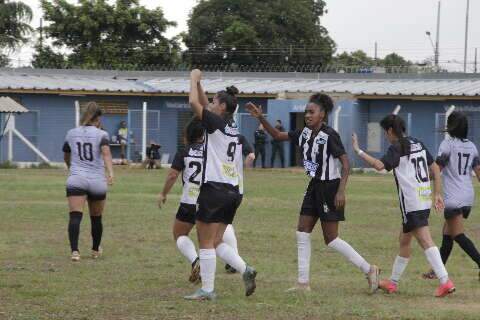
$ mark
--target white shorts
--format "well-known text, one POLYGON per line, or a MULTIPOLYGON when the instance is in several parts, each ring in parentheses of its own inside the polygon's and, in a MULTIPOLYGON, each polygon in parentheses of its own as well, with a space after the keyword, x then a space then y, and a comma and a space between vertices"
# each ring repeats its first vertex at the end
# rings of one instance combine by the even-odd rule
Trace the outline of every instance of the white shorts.
POLYGON ((68 177, 66 184, 66 196, 87 196, 88 200, 97 201, 106 199, 107 189, 107 184, 106 179, 101 177, 97 178, 88 178, 77 175, 72 175, 68 177))

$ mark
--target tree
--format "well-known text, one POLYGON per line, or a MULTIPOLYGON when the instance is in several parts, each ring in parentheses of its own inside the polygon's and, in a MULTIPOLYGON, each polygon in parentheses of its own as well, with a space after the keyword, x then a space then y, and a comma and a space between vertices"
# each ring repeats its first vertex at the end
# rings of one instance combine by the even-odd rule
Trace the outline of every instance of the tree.
POLYGON ((395 53, 391 53, 383 58, 381 61, 381 65, 387 67, 404 66, 408 66, 412 65, 412 63, 401 56, 395 53))
POLYGON ((29 24, 32 19, 32 11, 30 7, 22 2, 5 0, 0 0, 0 48, 6 48, 12 50, 16 49, 19 46, 27 42, 28 40, 27 36, 33 31, 29 24))
POLYGON ((10 61, 7 55, 1 54, 0 52, 0 67, 8 67, 10 63, 10 61))
POLYGON ((361 67, 370 66, 374 65, 375 61, 374 59, 368 56, 365 52, 361 50, 360 50, 355 51, 350 53, 344 52, 338 55, 333 58, 333 64, 340 66, 359 66, 361 67))
POLYGON ((35 47, 35 52, 32 59, 32 66, 35 68, 40 68, 61 69, 63 68, 68 64, 63 54, 57 53, 53 51, 50 47, 37 44, 35 47))
POLYGON ((165 18, 161 8, 150 10, 139 4, 139 0, 118 0, 112 5, 106 0, 79 0, 79 5, 71 4, 65 0, 41 0, 41 5, 44 12, 44 19, 50 23, 45 29, 46 35, 52 39, 54 46, 64 47, 72 51, 68 56, 68 63, 73 66, 85 67, 120 68, 129 68, 142 67, 149 65, 168 64, 174 62, 180 49, 176 39, 167 39, 162 35, 168 27, 175 26, 175 22, 169 21, 165 18))
POLYGON ((324 0, 267 0, 263 1, 249 0, 202 0, 193 10, 188 21, 188 33, 183 35, 183 39, 188 49, 184 55, 186 60, 195 64, 301 64, 327 64, 330 60, 335 48, 335 43, 329 36, 327 31, 320 23, 320 17, 324 14, 325 4, 324 0))

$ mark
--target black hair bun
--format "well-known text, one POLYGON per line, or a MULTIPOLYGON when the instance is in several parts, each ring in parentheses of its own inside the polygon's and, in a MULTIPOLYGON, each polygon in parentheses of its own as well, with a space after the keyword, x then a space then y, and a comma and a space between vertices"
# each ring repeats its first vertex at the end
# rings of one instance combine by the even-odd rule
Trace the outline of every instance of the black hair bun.
POLYGON ((333 109, 334 107, 334 103, 331 97, 325 94, 321 93, 318 93, 311 95, 309 101, 310 103, 314 103, 322 107, 326 113, 330 113, 333 109))
POLYGON ((236 87, 232 85, 232 86, 226 88, 226 92, 230 95, 234 96, 238 94, 239 92, 238 88, 236 88, 236 87))

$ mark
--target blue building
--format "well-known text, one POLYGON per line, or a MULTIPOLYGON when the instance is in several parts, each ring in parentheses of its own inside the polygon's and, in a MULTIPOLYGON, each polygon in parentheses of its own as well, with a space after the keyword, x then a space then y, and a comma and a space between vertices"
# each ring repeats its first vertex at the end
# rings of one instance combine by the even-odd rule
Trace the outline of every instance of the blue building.
MULTIPOLYGON (((433 154, 442 140, 446 112, 452 106, 467 113, 470 123, 471 140, 480 145, 480 75, 463 74, 327 74, 276 73, 205 73, 204 86, 209 96, 229 85, 235 84, 240 90, 237 120, 242 133, 253 143, 253 133, 259 124, 244 111, 244 104, 249 101, 262 105, 269 120, 273 121, 280 119, 287 131, 303 126, 303 111, 309 95, 315 92, 326 92, 336 100, 336 107, 329 119, 330 124, 338 129, 354 166, 358 167, 363 164, 353 157, 350 138, 352 132, 357 132, 365 149, 375 155, 379 155, 386 150, 387 144, 379 127, 379 120, 400 105, 400 114, 407 121, 409 134, 422 139, 433 154)), ((10 96, 31 111, 16 117, 16 127, 24 135, 53 162, 62 162, 61 148, 66 132, 76 124, 76 105, 81 107, 86 101, 98 101, 106 111, 102 124, 112 137, 116 135, 121 121, 127 121, 131 135, 130 158, 135 161, 142 152, 142 109, 145 102, 147 107, 147 141, 153 140, 162 145, 162 152, 172 156, 181 145, 183 128, 192 115, 188 103, 189 80, 187 72, 130 72, 63 70, 0 69, 0 96, 10 96)), ((38 156, 19 141, 14 142, 14 161, 38 161, 38 156)), ((294 145, 285 143, 285 156, 289 165, 299 164, 294 145)), ((6 160, 6 138, 0 142, 0 162, 6 160)), ((114 157, 118 156, 118 149, 114 143, 112 147, 114 157)), ((4 116, 0 121, 3 127, 5 121, 4 116)), ((270 146, 266 154, 269 161, 270 146)))

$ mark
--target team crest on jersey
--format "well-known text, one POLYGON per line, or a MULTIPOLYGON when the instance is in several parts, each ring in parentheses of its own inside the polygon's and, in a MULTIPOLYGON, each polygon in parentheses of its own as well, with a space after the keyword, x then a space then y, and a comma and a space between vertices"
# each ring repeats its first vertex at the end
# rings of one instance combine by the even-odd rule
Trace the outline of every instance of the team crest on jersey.
POLYGON ((309 138, 309 134, 310 132, 306 130, 305 129, 302 133, 302 137, 303 139, 307 139, 309 138))
POLYGON ((322 145, 326 144, 327 142, 327 140, 326 139, 321 137, 322 138, 318 138, 316 141, 317 144, 322 145))
POLYGON ((422 145, 419 143, 414 143, 410 145, 410 151, 412 152, 416 152, 422 150, 422 145))
POLYGON ((225 128, 225 133, 232 135, 238 135, 239 133, 239 131, 236 125, 237 124, 232 124, 232 126, 227 125, 225 128))
POLYGON ((198 157, 203 157, 203 150, 191 149, 190 149, 188 154, 189 156, 198 157))
POLYGON ((222 172, 225 177, 231 178, 235 178, 238 176, 237 173, 235 165, 226 163, 223 163, 222 166, 222 172))

